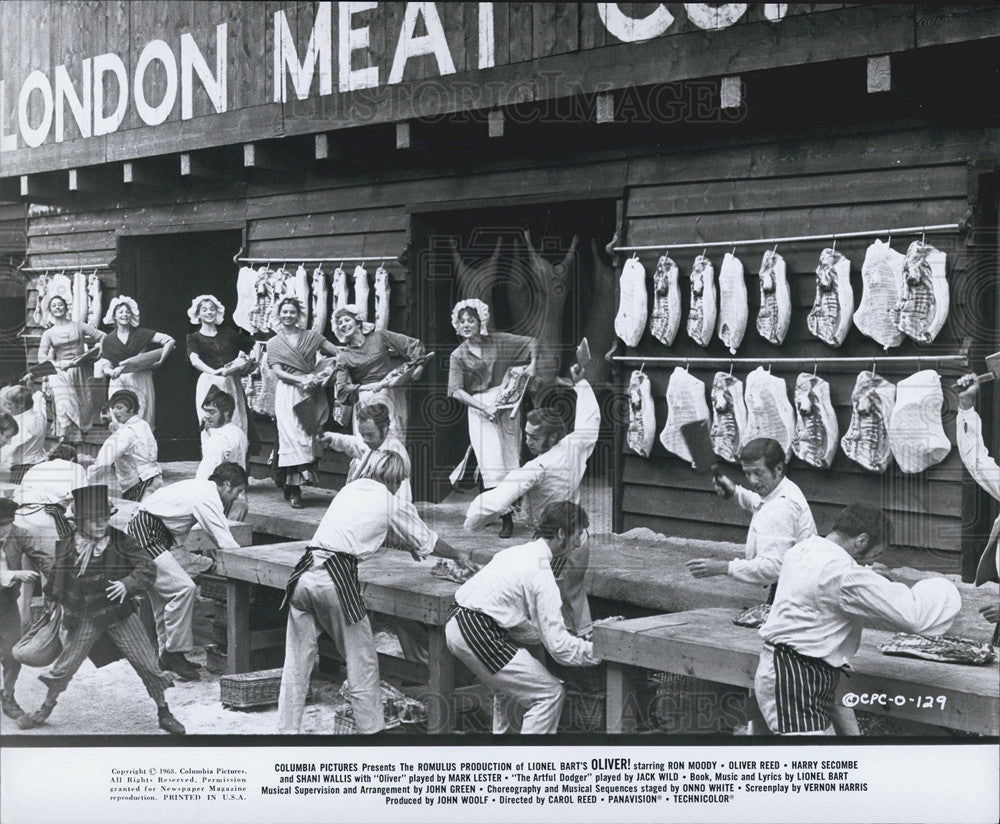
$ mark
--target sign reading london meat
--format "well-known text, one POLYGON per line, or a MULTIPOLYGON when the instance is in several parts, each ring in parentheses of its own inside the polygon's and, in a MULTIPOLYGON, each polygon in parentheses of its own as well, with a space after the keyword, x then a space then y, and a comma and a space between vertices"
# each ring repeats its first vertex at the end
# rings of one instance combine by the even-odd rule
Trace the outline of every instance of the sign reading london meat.
MULTIPOLYGON (((719 31, 733 26, 748 14, 748 4, 548 4, 548 13, 523 3, 520 10, 491 3, 393 3, 355 2, 291 4, 268 15, 255 3, 233 3, 219 13, 226 21, 195 25, 188 3, 133 4, 118 35, 111 19, 113 4, 101 4, 83 19, 63 13, 61 32, 54 20, 35 24, 36 44, 5 35, 0 82, 0 151, 7 152, 111 134, 122 129, 150 127, 254 106, 389 87, 414 79, 442 78, 474 70, 484 83, 496 67, 536 59, 531 43, 551 43, 568 31, 566 51, 585 52, 598 46, 648 42, 678 29, 719 31), (32 65, 33 55, 48 53, 49 28, 74 60, 61 62, 54 48, 48 65, 32 65), (586 26, 603 31, 600 42, 584 42, 578 33, 586 26), (107 51, 89 54, 84 43, 102 42, 105 26, 107 51), (521 49, 525 35, 520 15, 528 15, 527 51, 521 49), (146 9, 159 6, 158 17, 146 9), (234 102, 234 88, 244 96, 234 102), (258 99, 247 99, 247 89, 258 99)), ((786 15, 786 4, 767 4, 762 17, 775 24, 786 15)), ((73 3, 48 4, 53 16, 73 3)))

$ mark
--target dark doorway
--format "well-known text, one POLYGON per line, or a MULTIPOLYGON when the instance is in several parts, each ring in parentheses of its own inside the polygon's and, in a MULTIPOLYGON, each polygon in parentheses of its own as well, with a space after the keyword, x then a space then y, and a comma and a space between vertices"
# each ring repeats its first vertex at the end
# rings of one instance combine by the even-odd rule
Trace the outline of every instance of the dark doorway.
POLYGON ((154 374, 156 394, 156 431, 160 461, 200 460, 199 418, 195 409, 195 387, 198 374, 187 360, 185 336, 194 330, 186 314, 193 298, 202 294, 213 294, 226 306, 226 326, 230 323, 237 296, 236 289, 237 266, 232 258, 241 245, 242 233, 238 230, 161 234, 120 237, 118 259, 119 293, 134 297, 140 306, 141 326, 171 335, 178 342, 175 352, 154 374))
MULTIPOLYGON (((601 250, 615 232, 616 201, 607 199, 421 213, 412 215, 413 265, 416 286, 411 313, 420 326, 413 331, 437 354, 411 410, 411 424, 408 438, 414 463, 414 497, 440 502, 451 490, 448 477, 469 446, 466 407, 447 398, 448 357, 459 343, 451 323, 451 309, 460 297, 452 246, 454 242, 464 265, 477 266, 491 257, 500 243, 498 276, 489 298, 492 329, 523 334, 533 334, 540 302, 533 285, 524 231, 530 231, 533 248, 551 265, 565 260, 574 236, 580 238, 574 253, 568 259, 568 288, 553 358, 559 374, 566 375, 593 306, 595 258, 591 240, 601 250)), ((610 448, 610 438, 603 438, 590 464, 607 465, 610 455, 603 455, 602 447, 610 448)), ((591 349, 594 357, 602 357, 604 350, 591 349)), ((567 412, 572 419, 572 408, 560 403, 567 412)))

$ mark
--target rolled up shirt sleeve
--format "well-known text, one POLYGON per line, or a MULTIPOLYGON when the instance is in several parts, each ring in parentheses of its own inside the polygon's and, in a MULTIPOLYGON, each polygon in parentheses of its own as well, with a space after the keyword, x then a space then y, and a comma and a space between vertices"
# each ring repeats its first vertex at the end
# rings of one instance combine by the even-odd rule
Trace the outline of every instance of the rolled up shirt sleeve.
POLYGON ((763 500, 760 495, 739 485, 736 485, 734 496, 737 503, 741 508, 748 511, 755 512, 761 505, 763 500))
POLYGON ((976 483, 995 499, 1000 500, 1000 467, 989 454, 982 435, 982 423, 979 414, 973 409, 958 409, 956 424, 956 434, 959 454, 963 464, 976 483))
POLYGON ((407 545, 411 547, 423 558, 429 556, 433 551, 439 536, 423 522, 414 506, 411 502, 393 498, 389 510, 389 524, 393 532, 397 534, 407 545))
POLYGON ((839 584, 839 605, 844 612, 864 620, 866 626, 927 635, 940 635, 950 628, 961 608, 961 597, 955 585, 944 578, 934 577, 919 581, 911 588, 901 583, 891 582, 872 570, 859 567, 842 574, 839 584))
POLYGON ((555 580, 550 573, 540 570, 528 581, 529 608, 531 612, 531 617, 537 625, 544 645, 549 652, 559 663, 570 666, 582 666, 599 664, 602 659, 594 653, 592 643, 572 635, 567 628, 562 616, 562 598, 555 580))
POLYGON ((327 433, 324 438, 329 448, 347 455, 353 458, 363 458, 369 451, 367 446, 361 438, 357 436, 334 433, 327 433))
POLYGON ((780 505, 776 502, 756 515, 753 524, 756 535, 756 556, 751 559, 733 559, 728 566, 727 574, 737 580, 755 584, 768 585, 777 581, 785 554, 796 542, 796 514, 792 508, 795 505, 787 501, 780 505))

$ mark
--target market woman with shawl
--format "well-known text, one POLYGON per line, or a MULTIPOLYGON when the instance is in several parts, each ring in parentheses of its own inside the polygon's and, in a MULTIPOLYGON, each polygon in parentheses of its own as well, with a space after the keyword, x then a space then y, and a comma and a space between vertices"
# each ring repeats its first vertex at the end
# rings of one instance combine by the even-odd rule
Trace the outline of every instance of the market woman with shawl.
POLYGON ((91 426, 92 404, 88 377, 84 367, 70 365, 83 354, 88 343, 94 343, 104 338, 104 333, 87 324, 71 320, 69 316, 69 296, 56 291, 45 297, 45 318, 51 325, 42 335, 38 352, 39 362, 51 361, 57 370, 46 378, 53 399, 55 415, 52 433, 60 442, 79 443, 91 426))
POLYGON ((121 295, 112 300, 103 321, 105 325, 114 325, 114 331, 106 335, 101 342, 100 359, 95 366, 95 376, 107 376, 109 380, 108 393, 109 397, 120 389, 126 389, 135 393, 139 400, 140 406, 138 413, 155 432, 155 394, 152 371, 162 363, 174 348, 176 342, 170 335, 139 327, 139 309, 135 299, 121 295))
MULTIPOLYGON (((253 339, 244 333, 218 328, 225 318, 225 307, 215 296, 206 294, 195 297, 188 311, 188 316, 192 324, 200 328, 186 336, 188 358, 191 364, 199 373, 196 389, 196 415, 200 421, 202 405, 212 385, 232 396, 235 402, 235 410, 231 422, 249 436, 250 428, 246 398, 240 376, 255 364, 246 354, 253 348, 253 339)), ((201 438, 203 449, 208 437, 208 433, 203 430, 201 438)), ((256 451, 251 440, 251 451, 256 451)))
MULTIPOLYGON (((388 408, 392 421, 392 428, 398 438, 405 442, 408 414, 405 390, 393 383, 387 384, 385 379, 393 369, 405 362, 413 361, 424 355, 424 345, 418 339, 384 329, 374 329, 373 325, 364 321, 364 317, 355 305, 347 305, 336 310, 333 322, 334 332, 343 346, 338 355, 336 383, 336 396, 338 404, 345 406, 352 402, 355 390, 357 394, 356 408, 362 408, 377 403, 383 404, 388 408)), ((417 366, 406 380, 418 380, 423 371, 422 366, 417 366)), ((359 435, 358 422, 355 418, 353 429, 359 435)))
POLYGON ((301 485, 315 482, 313 467, 316 456, 316 436, 320 433, 329 413, 324 387, 333 374, 334 363, 330 361, 317 362, 318 351, 335 358, 339 350, 319 333, 299 327, 303 311, 297 298, 285 297, 275 305, 276 322, 271 320, 278 333, 267 342, 267 361, 278 382, 275 392, 275 412, 278 434, 278 449, 272 464, 276 468, 275 479, 293 508, 302 508, 301 485))
MULTIPOLYGON (((490 309, 479 299, 466 299, 456 304, 452 311, 452 325, 463 341, 450 356, 448 395, 469 407, 469 433, 471 448, 475 454, 484 490, 495 488, 510 472, 519 466, 521 437, 520 416, 497 411, 496 401, 508 367, 531 362, 532 372, 537 361, 538 342, 535 338, 500 332, 488 333, 490 309)), ((500 537, 509 538, 513 530, 512 513, 503 514, 500 537)))

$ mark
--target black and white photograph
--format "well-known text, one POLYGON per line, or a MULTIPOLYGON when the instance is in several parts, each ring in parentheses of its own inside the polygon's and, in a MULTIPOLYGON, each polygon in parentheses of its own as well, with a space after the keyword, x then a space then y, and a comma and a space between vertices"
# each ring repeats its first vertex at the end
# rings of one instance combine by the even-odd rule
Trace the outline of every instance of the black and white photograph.
POLYGON ((133 822, 536 822, 996 822, 1000 810, 1000 4, 543 3, 154 0, 0 0, 0 817, 14 824, 133 822))

